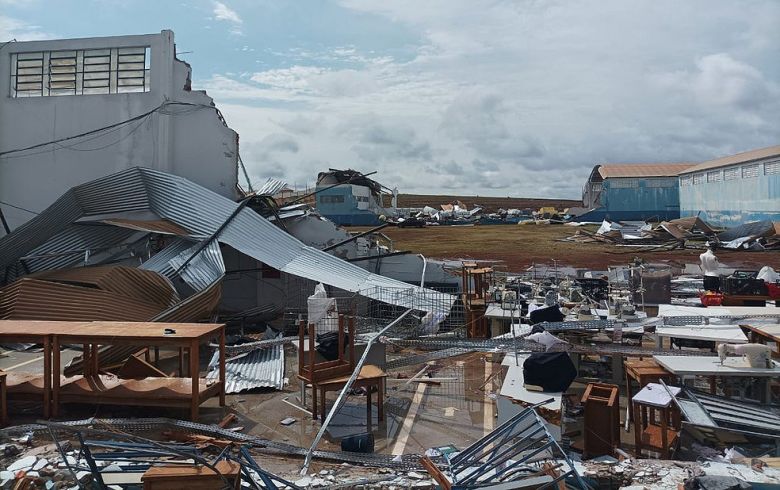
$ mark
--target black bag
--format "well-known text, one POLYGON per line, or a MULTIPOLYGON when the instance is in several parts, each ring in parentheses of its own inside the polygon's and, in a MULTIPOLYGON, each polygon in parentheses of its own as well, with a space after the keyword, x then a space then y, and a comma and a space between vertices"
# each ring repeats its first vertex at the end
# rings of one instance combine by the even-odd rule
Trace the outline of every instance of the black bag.
POLYGON ((577 371, 568 354, 564 352, 550 352, 548 353, 534 353, 525 360, 523 366, 523 374, 525 384, 529 385, 540 386, 544 392, 565 392, 577 376, 577 371))
MULTIPOLYGON (((331 361, 338 359, 338 331, 333 331, 331 332, 327 332, 317 335, 318 346, 316 348, 317 352, 321 354, 326 360, 331 361)), ((348 335, 345 332, 344 337, 344 347, 349 343, 348 335)))
POLYGON ((565 318, 558 305, 553 305, 548 307, 542 308, 535 310, 530 313, 530 321, 532 325, 537 323, 546 322, 561 322, 565 318))

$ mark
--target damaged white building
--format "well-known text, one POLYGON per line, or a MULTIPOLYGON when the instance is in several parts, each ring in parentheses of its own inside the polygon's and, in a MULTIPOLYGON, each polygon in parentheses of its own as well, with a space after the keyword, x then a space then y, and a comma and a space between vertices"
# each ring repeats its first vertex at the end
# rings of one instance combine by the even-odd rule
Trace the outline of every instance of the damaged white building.
POLYGON ((71 187, 139 165, 180 176, 232 200, 237 198, 238 134, 227 126, 214 102, 205 92, 191 90, 191 66, 177 58, 173 31, 164 30, 157 34, 7 43, 0 51, 0 206, 11 231, 31 219, 71 187))

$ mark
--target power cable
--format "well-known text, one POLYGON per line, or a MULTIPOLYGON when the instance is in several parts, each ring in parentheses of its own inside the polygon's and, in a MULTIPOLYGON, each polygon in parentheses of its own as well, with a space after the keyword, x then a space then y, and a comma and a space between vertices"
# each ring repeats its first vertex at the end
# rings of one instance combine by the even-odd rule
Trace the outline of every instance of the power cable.
POLYGON ((173 101, 165 101, 156 107, 144 113, 116 123, 99 128, 75 135, 61 138, 54 140, 25 147, 0 152, 0 158, 12 154, 40 148, 46 146, 89 136, 97 133, 101 133, 107 130, 114 129, 144 118, 151 115, 156 112, 159 112, 166 115, 176 115, 185 114, 198 109, 179 111, 163 111, 164 108, 170 106, 185 106, 216 109, 216 107, 204 104, 197 104, 173 101))
POLYGON ((18 210, 24 211, 35 215, 41 214, 39 213, 31 210, 15 205, 9 203, 4 201, 0 201, 0 204, 2 204, 18 210))

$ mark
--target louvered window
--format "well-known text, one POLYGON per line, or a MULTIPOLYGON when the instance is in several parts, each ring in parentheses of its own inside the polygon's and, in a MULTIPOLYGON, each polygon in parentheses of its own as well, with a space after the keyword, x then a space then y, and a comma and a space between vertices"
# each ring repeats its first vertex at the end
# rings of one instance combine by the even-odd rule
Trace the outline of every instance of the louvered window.
POLYGON ((11 97, 18 97, 101 94, 108 94, 132 92, 148 92, 150 88, 150 47, 126 47, 101 49, 15 53, 11 53, 11 97))
POLYGON ((715 170, 717 171, 711 171, 707 172, 707 181, 708 183, 715 182, 719 182, 723 179, 721 179, 721 174, 720 170, 715 170))
POLYGON ((753 164, 751 165, 746 165, 742 167, 742 178, 749 178, 758 177, 759 173, 759 164, 753 164))
POLYGON ((780 174, 780 161, 775 161, 771 162, 768 162, 764 164, 765 170, 765 175, 771 175, 780 174))
POLYGON ((724 179, 725 181, 734 180, 739 178, 739 168, 733 167, 734 168, 730 168, 724 169, 724 179))

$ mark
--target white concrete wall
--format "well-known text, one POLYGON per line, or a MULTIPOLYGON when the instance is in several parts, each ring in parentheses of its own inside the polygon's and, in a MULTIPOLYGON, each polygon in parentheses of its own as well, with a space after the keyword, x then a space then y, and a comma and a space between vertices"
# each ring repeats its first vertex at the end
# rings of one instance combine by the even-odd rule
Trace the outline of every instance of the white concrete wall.
MULTIPOLYGON (((204 91, 189 91, 190 69, 186 63, 175 60, 174 32, 165 30, 159 34, 9 43, 0 52, 0 153, 79 134, 123 121, 152 110, 166 100, 199 104, 214 105, 204 91), (149 46, 151 55, 150 71, 151 91, 143 93, 50 96, 11 98, 11 53, 62 50, 149 46)), ((186 111, 186 114, 170 115, 155 113, 141 123, 131 123, 118 130, 87 141, 80 139, 61 143, 71 149, 52 145, 34 150, 0 156, 0 201, 40 212, 72 186, 135 166, 150 167, 185 177, 226 197, 236 199, 238 134, 224 125, 212 108, 170 107, 169 111, 186 111)), ((12 230, 30 219, 31 214, 0 204, 12 230)))

